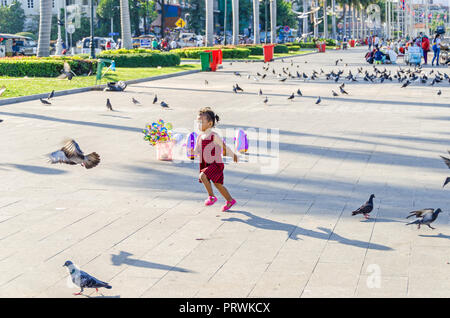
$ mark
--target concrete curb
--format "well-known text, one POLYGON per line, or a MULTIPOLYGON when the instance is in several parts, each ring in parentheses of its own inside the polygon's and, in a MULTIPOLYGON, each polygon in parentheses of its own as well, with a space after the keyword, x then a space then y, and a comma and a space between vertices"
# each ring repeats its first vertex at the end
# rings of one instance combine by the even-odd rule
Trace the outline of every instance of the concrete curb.
MULTIPOLYGON (((202 71, 200 70, 190 70, 168 74, 161 75, 143 78, 126 81, 127 85, 143 82, 164 79, 174 77, 187 75, 197 73, 202 71)), ((38 94, 16 97, 9 98, 0 100, 0 106, 29 101, 34 100, 41 98, 47 98, 49 93, 41 93, 43 94, 38 94)), ((55 96, 62 96, 86 92, 93 90, 103 90, 106 86, 106 84, 101 84, 101 85, 79 88, 72 89, 60 91, 55 91, 55 96)))

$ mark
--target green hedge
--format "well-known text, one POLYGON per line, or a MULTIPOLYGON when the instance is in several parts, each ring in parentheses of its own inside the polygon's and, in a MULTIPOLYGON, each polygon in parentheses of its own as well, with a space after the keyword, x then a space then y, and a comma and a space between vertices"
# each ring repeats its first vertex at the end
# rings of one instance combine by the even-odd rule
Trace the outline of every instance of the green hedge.
POLYGON ((293 51, 299 51, 301 47, 298 45, 290 45, 292 46, 288 46, 288 48, 290 52, 293 51))
POLYGON ((274 53, 289 53, 289 48, 285 45, 276 45, 274 48, 274 53))
POLYGON ((180 57, 178 54, 170 53, 158 53, 154 52, 136 53, 132 53, 108 51, 104 51, 96 57, 101 58, 110 59, 114 60, 117 67, 139 67, 176 66, 180 64, 180 57))
POLYGON ((78 58, 52 57, 45 57, 41 58, 35 57, 16 57, 14 58, 4 58, 0 59, 0 76, 22 77, 26 76, 31 77, 56 77, 62 73, 65 61, 67 61, 74 73, 78 75, 87 74, 92 68, 92 72, 95 73, 97 68, 97 60, 89 60, 78 58))
POLYGON ((262 55, 260 56, 264 55, 263 47, 261 46, 247 46, 249 47, 245 47, 250 50, 250 55, 262 55))
MULTIPOLYGON (((247 48, 222 48, 223 59, 246 58, 251 54, 251 50, 247 48)), ((217 49, 215 48, 197 48, 193 49, 177 49, 170 51, 175 54, 176 54, 181 58, 200 59, 200 53, 206 50, 211 49, 217 49)))

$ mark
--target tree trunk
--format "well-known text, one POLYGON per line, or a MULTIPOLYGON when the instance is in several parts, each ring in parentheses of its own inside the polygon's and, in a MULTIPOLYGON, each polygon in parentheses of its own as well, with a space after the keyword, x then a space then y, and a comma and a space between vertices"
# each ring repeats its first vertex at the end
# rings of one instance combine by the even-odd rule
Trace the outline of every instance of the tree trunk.
POLYGON ((39 34, 37 54, 38 57, 45 57, 49 56, 50 44, 51 27, 52 15, 52 0, 40 0, 40 13, 39 34))
POLYGON ((238 45, 239 43, 239 0, 232 0, 232 6, 233 26, 233 35, 232 44, 234 45, 238 45))
POLYGON ((120 0, 121 25, 121 30, 122 30, 121 34, 122 48, 128 49, 132 49, 133 48, 132 44, 131 29, 130 21, 129 8, 129 4, 128 0, 120 0))
POLYGON ((213 0, 205 0, 206 21, 206 46, 213 46, 214 44, 214 29, 213 31, 214 25, 213 4, 213 0))
POLYGON ((259 1, 257 0, 253 0, 253 13, 254 31, 254 44, 260 44, 260 35, 259 26, 260 22, 259 15, 260 17, 259 10, 259 1))
POLYGON ((277 36, 276 27, 277 14, 276 9, 276 1, 278 0, 270 0, 270 11, 271 29, 271 43, 277 43, 276 36, 277 36))
MULTIPOLYGON (((309 15, 303 19, 303 33, 305 34, 309 33, 308 22, 308 17, 309 15)), ((308 12, 308 0, 303 0, 303 11, 304 13, 308 12)), ((306 42, 306 39, 305 40, 306 42)))

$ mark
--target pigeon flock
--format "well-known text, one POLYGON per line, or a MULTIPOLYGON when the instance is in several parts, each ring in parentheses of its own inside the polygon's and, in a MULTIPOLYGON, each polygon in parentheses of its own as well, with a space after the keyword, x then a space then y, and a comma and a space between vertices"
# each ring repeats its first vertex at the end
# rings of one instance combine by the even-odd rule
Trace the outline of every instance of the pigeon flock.
MULTIPOLYGON (((318 71, 314 70, 310 74, 300 71, 300 64, 295 66, 292 60, 289 67, 277 69, 269 63, 264 63, 261 71, 247 75, 247 80, 261 81, 267 78, 276 77, 281 85, 289 80, 307 81, 326 80, 339 84, 337 87, 340 94, 331 89, 332 98, 342 95, 350 95, 351 91, 345 87, 345 82, 364 82, 381 84, 385 82, 398 82, 401 88, 406 88, 414 84, 432 86, 438 83, 450 83, 450 78, 448 74, 432 70, 428 72, 421 67, 409 68, 399 68, 395 71, 382 70, 374 66, 369 70, 359 67, 354 75, 350 69, 347 73, 342 69, 325 72, 322 68, 318 71)), ((51 164, 61 163, 71 165, 79 165, 87 169, 92 169, 100 163, 100 156, 95 152, 84 154, 77 142, 72 139, 65 142, 62 148, 49 154, 48 157, 51 164)), ((98 293, 98 288, 112 289, 111 285, 98 279, 79 269, 70 261, 66 261, 64 265, 69 272, 73 283, 80 287, 80 292, 73 295, 82 295, 84 288, 95 288, 98 293)), ((431 225, 442 211, 441 209, 427 208, 410 212, 406 219, 414 216, 418 219, 405 225, 416 224, 419 230, 422 224, 434 229, 431 225)), ((360 207, 352 212, 352 216, 362 214, 365 219, 369 219, 369 214, 373 211, 375 194, 371 194, 368 200, 360 207)), ((297 98, 303 98, 302 90, 298 89, 287 96, 287 100, 293 102, 297 98)), ((59 78, 71 79, 73 75, 69 65, 65 63, 64 70, 59 78)), ((55 95, 54 89, 46 98, 40 98, 40 102, 44 105, 52 105, 51 101, 55 95)), ((156 93, 151 104, 160 103, 161 108, 169 108, 168 103, 159 100, 156 93)), ((256 95, 263 97, 263 103, 267 105, 269 100, 260 87, 256 95)), ((232 89, 234 93, 244 92, 243 88, 236 82, 232 89)), ((114 111, 111 101, 108 97, 105 102, 107 110, 114 111)), ((450 158, 441 156, 448 168, 450 169, 450 158)), ((140 101, 132 96, 131 101, 134 105, 141 105, 140 101)), ((242 73, 235 71, 233 75, 242 79, 242 73)), ((314 104, 319 104, 323 101, 319 95, 314 104)), ((444 182, 443 187, 450 183, 450 176, 444 182)), ((334 62, 336 68, 343 59, 339 59, 334 62)), ((210 83, 205 78, 203 86, 207 87, 210 83)), ((0 90, 0 95, 5 91, 4 86, 0 90)), ((442 95, 442 91, 438 90, 437 95, 442 95)))

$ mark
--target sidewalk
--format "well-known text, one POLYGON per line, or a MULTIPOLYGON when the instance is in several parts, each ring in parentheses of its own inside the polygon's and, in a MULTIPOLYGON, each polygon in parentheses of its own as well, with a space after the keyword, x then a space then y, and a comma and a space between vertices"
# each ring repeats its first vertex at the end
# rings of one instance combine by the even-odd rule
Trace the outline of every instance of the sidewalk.
MULTIPOLYGON (((450 232, 448 206, 449 189, 441 185, 450 172, 439 156, 448 154, 450 130, 450 95, 436 95, 440 83, 434 87, 412 86, 402 90, 397 82, 370 85, 363 81, 344 84, 349 96, 332 97, 331 90, 339 91, 338 84, 321 78, 315 81, 291 80, 282 83, 272 75, 258 82, 246 77, 262 70, 262 63, 233 63, 216 72, 203 72, 130 85, 124 93, 95 91, 56 97, 50 107, 31 101, 0 107, 2 158, 0 162, 0 297, 70 297, 80 289, 68 288, 65 260, 70 260, 92 275, 111 284, 113 289, 100 291, 108 297, 424 297, 450 297, 450 232), (241 155, 239 164, 228 162, 225 168, 225 184, 238 203, 229 213, 220 212, 223 197, 212 207, 204 207, 205 192, 198 180, 198 164, 190 161, 175 163, 156 161, 154 149, 143 140, 141 131, 147 123, 160 119, 171 122, 175 128, 193 129, 198 109, 210 105, 220 116, 219 129, 279 129, 279 152, 258 153, 252 143, 248 155, 241 155), (95 151, 102 157, 99 166, 90 170, 77 166, 48 164, 44 155, 58 149, 66 137, 74 138, 86 153, 95 151), (427 207, 440 208, 444 211, 433 225, 436 230, 405 225, 408 212, 427 207), (368 221, 350 214, 373 194, 375 207, 368 221), (279 165, 274 174, 262 174, 260 168, 273 160, 279 165), (152 103, 154 94, 169 104, 171 111, 152 103), (286 97, 301 88, 303 96, 290 101, 286 97), (231 87, 238 82, 245 92, 235 94, 231 87), (106 97, 110 99, 115 112, 106 111, 106 97), (140 101, 142 106, 131 103, 132 96, 140 101), (322 99, 321 105, 314 104, 319 95, 322 99), (262 101, 266 95, 269 101, 267 106, 262 101)), ((358 67, 374 68, 363 61, 364 49, 356 48, 293 58, 295 71, 308 73, 344 69, 356 74, 358 67), (335 60, 344 59, 335 67, 335 60)), ((279 72, 290 65, 291 59, 271 63, 279 72)), ((398 66, 382 65, 393 72, 398 66)), ((95 296, 95 291, 86 289, 85 294, 95 296)))

